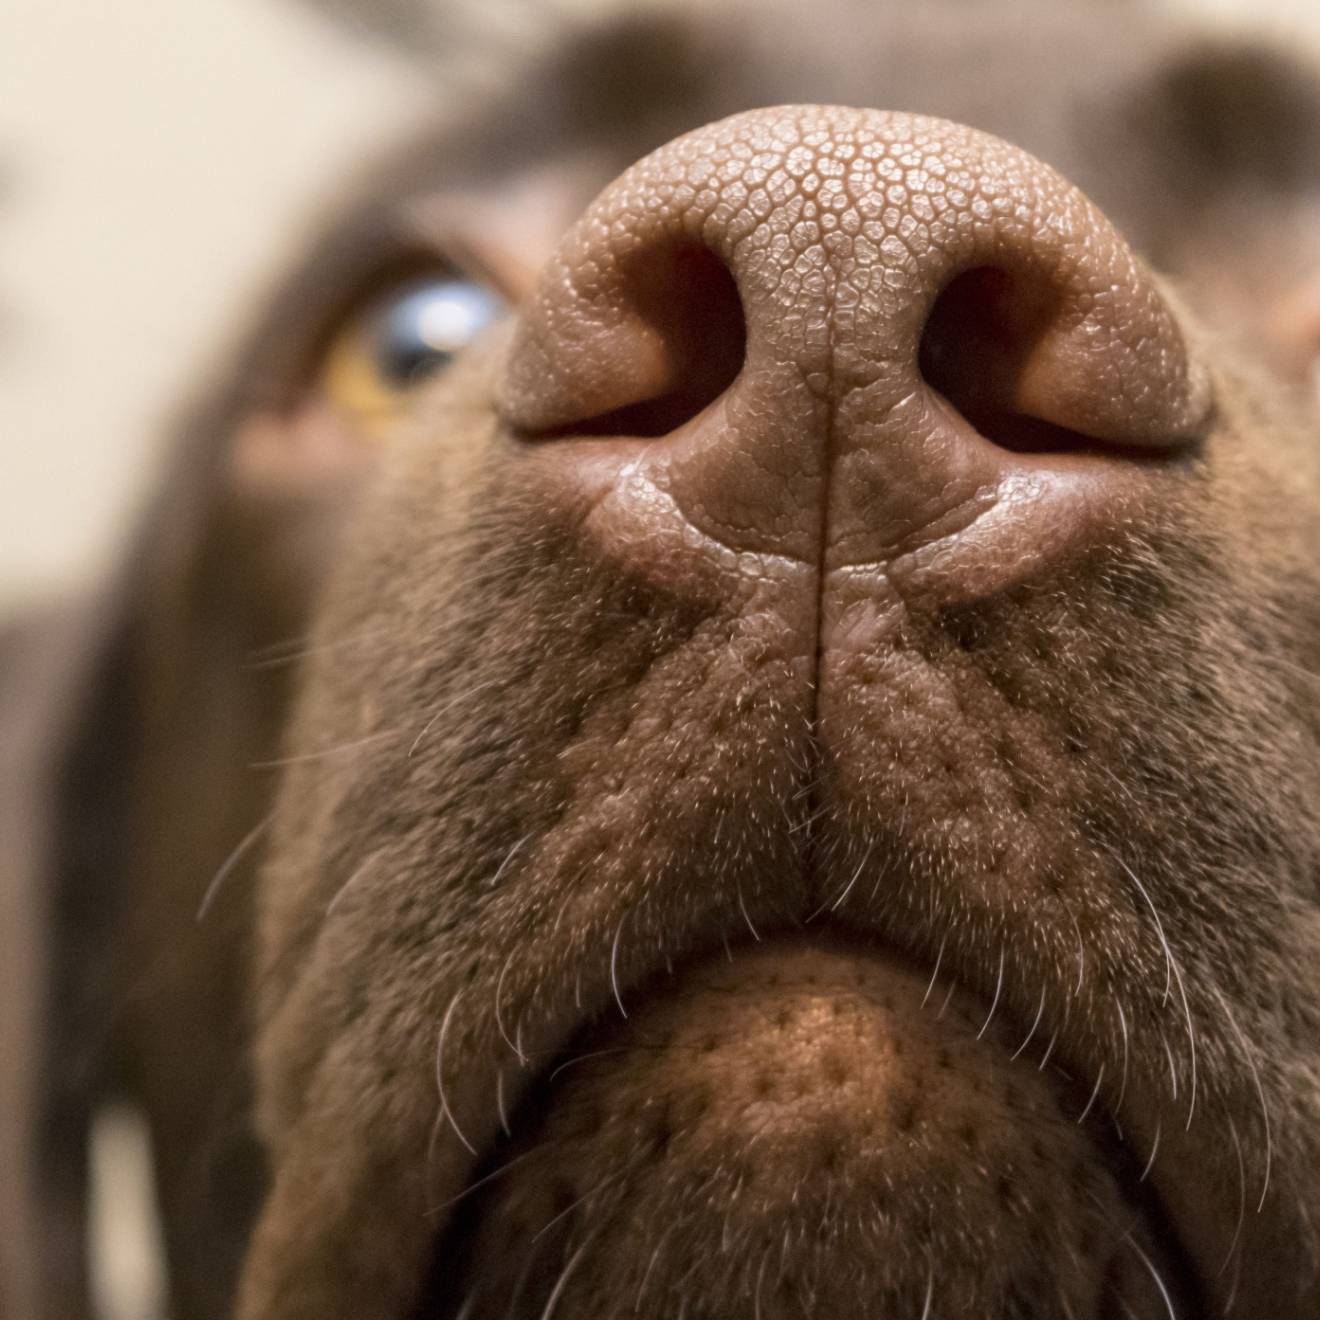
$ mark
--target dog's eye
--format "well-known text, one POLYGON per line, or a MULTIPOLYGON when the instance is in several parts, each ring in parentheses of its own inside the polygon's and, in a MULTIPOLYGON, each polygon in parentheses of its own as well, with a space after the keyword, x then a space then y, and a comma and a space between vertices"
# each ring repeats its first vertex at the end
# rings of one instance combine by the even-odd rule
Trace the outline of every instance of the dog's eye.
POLYGON ((500 315, 506 306, 500 295, 484 284, 454 273, 423 275, 398 285, 368 302, 345 323, 330 343, 321 375, 325 396, 334 407, 371 436, 382 436, 407 408, 414 390, 446 366, 460 350, 500 315))

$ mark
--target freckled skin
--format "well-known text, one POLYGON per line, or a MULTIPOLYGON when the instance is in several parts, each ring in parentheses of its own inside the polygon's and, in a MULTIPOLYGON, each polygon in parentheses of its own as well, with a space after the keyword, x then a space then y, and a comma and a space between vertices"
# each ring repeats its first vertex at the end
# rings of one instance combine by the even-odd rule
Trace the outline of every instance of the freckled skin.
POLYGON ((1159 1299, 1124 1231, 1172 1278, 1169 1264, 1098 1151, 1113 1142, 1092 1109, 1090 1128, 1077 1123, 1083 1103, 1033 1060, 1010 1061, 1019 1039, 1001 1017, 986 1027, 986 1005, 944 992, 930 1005, 929 976, 878 962, 865 952, 789 945, 708 963, 668 996, 571 1053, 524 1140, 503 1154, 500 1172, 471 1210, 465 1276, 452 1292, 475 1300, 474 1316, 515 1314, 567 1275, 558 1305, 565 1314, 592 1314, 625 1297, 644 1315, 673 1315, 699 1297, 706 1314, 742 1314, 750 1303, 764 1316, 921 1314, 928 1293, 954 1314, 1009 1314, 1028 1295, 1079 1315, 1109 1315, 1120 1296, 1135 1314, 1162 1315, 1159 1299), (1056 1269, 1070 1254, 1094 1263, 1092 1268, 1056 1269))
MULTIPOLYGON (((1301 426, 1233 376, 1095 210, 1037 161, 968 129, 880 112, 803 108, 742 115, 663 148, 605 192, 568 236, 528 309, 438 385, 368 503, 333 580, 319 636, 405 639, 310 663, 274 837, 262 889, 258 1108, 275 1178, 245 1269, 241 1317, 407 1314, 429 1268, 434 1315, 480 1299, 543 1186, 531 1174, 493 1185, 471 1235, 434 1238, 520 1100, 549 1106, 515 1123, 581 1140, 576 1105, 610 1113, 626 1094, 709 1092, 707 1115, 684 1132, 737 1131, 748 1093, 646 1039, 647 1016, 610 1043, 623 1057, 546 1096, 528 1089, 588 1021, 641 999, 689 1033, 712 1016, 702 965, 727 942, 843 928, 864 942, 844 959, 898 997, 891 1027, 860 1012, 858 1029, 921 1042, 950 1031, 967 1045, 958 1081, 927 1097, 928 1140, 915 1153, 890 1140, 848 1186, 861 1224, 875 1189, 899 1175, 911 1189, 873 1229, 767 1209, 834 1185, 795 1157, 764 1170, 760 1200, 731 1200, 715 1217, 739 1242, 768 1216, 784 1222, 772 1267, 796 1281, 768 1314, 850 1313, 810 1308, 827 1281, 920 1317, 930 1282, 985 1316, 1130 1313, 1158 1317, 1167 1304, 1260 1317, 1314 1309, 1320 1178, 1313 873, 1320 757, 1305 677, 1318 535, 1302 495, 1281 538, 1279 491, 1320 489, 1316 453, 1301 426), (1010 405, 1068 437, 1047 453, 998 444, 939 399, 919 369, 921 328, 949 277, 990 261, 1021 280, 1031 329, 1006 347, 964 346, 1010 405), (701 243, 729 268, 746 321, 746 361, 726 390, 671 433, 644 437, 574 430, 665 393, 705 322, 699 302, 658 311, 647 279, 681 243, 701 243), (1004 1196, 1044 1198, 1038 1212, 986 1219, 987 1171, 953 1181, 967 1106, 1018 1076, 1053 1132, 1066 1111, 1111 1114, 1123 1136, 1117 1155, 1079 1131, 1038 1157, 1035 1119, 995 1118, 997 1166, 1022 1170, 1004 1196), (936 970, 1027 1044, 1019 1060, 966 1043, 967 1012, 933 1028, 886 950, 936 970), (1033 1078, 1048 1061, 1067 1076, 1067 1101, 1033 1078), (653 981, 669 962, 699 969, 670 988, 653 981)), ((725 1252, 688 1245, 642 1287, 632 1256, 676 1221, 699 1234, 698 1204, 609 1123, 595 1154, 536 1156, 547 1177, 628 1165, 628 1194, 566 1215, 558 1265, 573 1277, 535 1274, 529 1314, 602 1315, 634 1286, 658 1317, 680 1289, 693 1314, 743 1314, 758 1281, 725 1252), (615 1253, 592 1261, 595 1226, 626 1212, 615 1253)), ((812 1119, 832 1149, 855 1149, 874 1113, 838 1104, 812 1119)))

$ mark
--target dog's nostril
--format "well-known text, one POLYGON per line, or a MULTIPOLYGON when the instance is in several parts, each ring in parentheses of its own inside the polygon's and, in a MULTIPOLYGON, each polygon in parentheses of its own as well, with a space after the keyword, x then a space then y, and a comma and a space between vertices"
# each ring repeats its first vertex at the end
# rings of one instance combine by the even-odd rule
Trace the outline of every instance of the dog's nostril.
POLYGON ((981 266, 963 272, 951 280, 934 303, 919 343, 919 365, 923 379, 983 436, 1004 449, 1024 454, 1086 450, 1101 447, 1096 439, 1020 409, 1015 389, 1036 345, 1058 313, 1059 298, 1046 288, 1033 288, 1030 280, 993 266, 981 266))
POLYGON ((646 247, 623 267, 623 284, 629 312, 637 327, 652 340, 663 363, 647 396, 561 425, 544 435, 607 436, 650 438, 669 434, 702 411, 731 385, 743 367, 747 336, 744 312, 734 277, 720 257, 704 246, 646 247))
MULTIPOLYGON (((1101 346, 1100 330, 1114 330, 1121 321, 1122 305, 1103 311, 1093 324, 1087 324, 1107 295, 1058 283, 1043 271, 984 265, 965 270, 948 282, 931 308, 918 345, 918 366, 925 383, 940 394, 979 434, 1004 450, 1027 454, 1099 452, 1137 457, 1172 453, 1186 436, 1162 437, 1159 411, 1151 418, 1124 401, 1125 394, 1156 393, 1150 383, 1125 378, 1125 373, 1158 372, 1164 356, 1185 361, 1183 347, 1151 342, 1133 352, 1131 344, 1101 346)), ((1132 288, 1119 287, 1120 298, 1139 310, 1144 288, 1134 283, 1132 288)), ((1185 424, 1172 430, 1191 431, 1185 424)))

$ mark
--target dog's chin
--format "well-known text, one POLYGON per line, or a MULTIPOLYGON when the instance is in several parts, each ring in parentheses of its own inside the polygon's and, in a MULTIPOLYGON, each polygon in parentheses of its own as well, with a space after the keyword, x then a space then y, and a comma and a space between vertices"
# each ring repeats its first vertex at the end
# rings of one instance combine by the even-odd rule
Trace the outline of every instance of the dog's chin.
POLYGON ((1159 1220, 1116 1151, 1107 1119, 1091 1111, 1065 1077, 1016 1053, 1022 1033, 916 970, 868 952, 792 941, 739 949, 698 965, 659 987, 628 1019, 588 1034, 544 1079, 524 1111, 535 1119, 490 1159, 486 1182, 465 1204, 445 1245, 442 1315, 600 1317, 616 1313, 673 1318, 856 1316, 1098 1317, 1189 1315, 1186 1298, 1165 1296, 1183 1274, 1159 1220))

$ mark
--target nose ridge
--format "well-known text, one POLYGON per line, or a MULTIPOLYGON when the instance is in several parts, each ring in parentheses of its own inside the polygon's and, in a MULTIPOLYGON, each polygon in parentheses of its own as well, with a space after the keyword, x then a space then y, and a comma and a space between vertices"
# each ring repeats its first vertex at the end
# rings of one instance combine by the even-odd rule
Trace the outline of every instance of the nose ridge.
POLYGON ((1099 445, 1123 452, 1172 452, 1198 439, 1210 410, 1210 390, 1163 295, 1112 225, 1080 191, 1043 163, 1001 140, 948 121, 870 110, 788 106, 738 115, 677 139, 634 166, 601 194, 569 233, 515 330, 497 402, 504 419, 528 440, 587 434, 646 439, 648 475, 701 530, 728 544, 822 561, 826 567, 893 556, 923 530, 944 536, 960 510, 993 503, 996 490, 1056 487, 1077 455, 1099 445))

